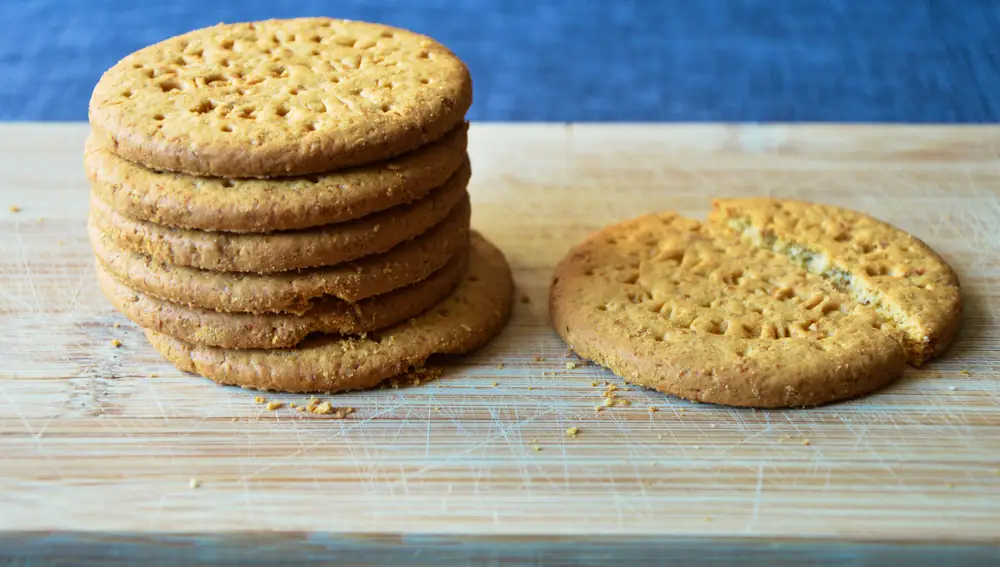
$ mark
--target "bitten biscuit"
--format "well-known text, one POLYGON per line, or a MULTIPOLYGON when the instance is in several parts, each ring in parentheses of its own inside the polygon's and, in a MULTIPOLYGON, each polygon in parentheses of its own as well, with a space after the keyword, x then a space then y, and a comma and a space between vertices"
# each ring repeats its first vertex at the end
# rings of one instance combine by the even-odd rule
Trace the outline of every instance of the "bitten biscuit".
MULTIPOLYGON (((711 222, 707 225, 669 213, 650 215, 608 227, 572 250, 557 268, 550 296, 550 309, 555 330, 581 355, 606 366, 630 382, 696 401, 755 407, 810 406, 864 394, 899 377, 912 350, 903 338, 906 329, 870 302, 866 305, 850 284, 820 268, 821 259, 813 257, 803 263, 801 256, 775 251, 784 249, 735 229, 731 219, 758 218, 761 202, 718 201, 711 222)), ((900 277, 929 263, 935 264, 935 273, 951 272, 936 255, 916 253, 893 264, 900 277)), ((823 211, 826 222, 862 227, 865 223, 838 208, 823 211)), ((897 317, 910 318, 925 312, 920 302, 899 301, 897 317)), ((917 250, 910 235, 897 231, 882 236, 917 250)), ((808 233, 790 227, 786 239, 799 243, 808 233)), ((948 336, 957 325, 958 311, 949 306, 948 336)), ((865 264, 842 263, 852 274, 865 271, 865 264)), ((771 225, 766 221, 756 221, 766 236, 771 225)))

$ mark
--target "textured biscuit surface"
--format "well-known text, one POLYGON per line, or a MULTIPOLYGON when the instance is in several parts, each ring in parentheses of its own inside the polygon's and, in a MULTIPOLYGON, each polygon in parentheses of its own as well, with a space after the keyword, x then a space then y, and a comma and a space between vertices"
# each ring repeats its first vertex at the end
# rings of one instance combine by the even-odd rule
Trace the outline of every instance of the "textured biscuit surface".
POLYGON ((738 233, 755 245, 765 247, 787 256, 806 269, 834 281, 856 301, 870 306, 895 329, 907 353, 908 362, 916 366, 940 354, 951 344, 960 326, 962 302, 958 278, 950 266, 921 240, 888 224, 852 210, 799 201, 754 198, 750 199, 720 199, 715 202, 708 221, 720 229, 725 227, 738 233))
POLYGON ((468 251, 462 251, 442 268, 424 280, 403 288, 353 303, 333 298, 317 301, 303 314, 272 314, 226 313, 187 306, 162 300, 130 288, 113 277, 97 263, 98 281, 103 292, 117 309, 139 325, 192 344, 230 348, 281 348, 296 346, 311 333, 360 334, 384 328, 415 316, 432 306, 449 294, 467 273, 468 251))
POLYGON ((440 188, 420 200, 354 220, 310 229, 263 234, 201 231, 166 227, 134 219, 116 212, 91 193, 91 218, 98 229, 112 240, 117 247, 144 254, 164 263, 200 268, 205 270, 265 273, 339 264, 364 256, 381 253, 424 232, 444 219, 459 202, 465 199, 470 170, 466 165, 440 188))
POLYGON ((743 210, 737 202, 718 201, 712 224, 705 225, 670 213, 646 216, 606 228, 572 250, 557 268, 549 300, 554 327, 576 352, 609 368, 631 382, 696 401, 755 407, 810 406, 859 395, 882 386, 902 374, 908 352, 895 324, 877 310, 858 301, 849 288, 821 273, 806 271, 799 262, 745 237, 730 226, 731 213, 743 210))
POLYGON ((439 269, 468 245, 470 206, 466 197, 441 223, 415 238, 397 246, 384 253, 329 267, 270 274, 254 274, 231 272, 214 272, 156 262, 147 256, 118 248, 91 223, 88 228, 92 246, 99 261, 105 269, 132 288, 160 298, 191 306, 221 311, 257 313, 282 312, 303 313, 309 308, 313 300, 325 296, 333 296, 351 302, 386 293, 420 281, 439 269))
POLYGON ((437 141, 388 161, 311 176, 274 179, 224 179, 154 171, 117 157, 94 136, 87 137, 84 164, 93 191, 99 198, 123 214, 160 225, 213 231, 266 232, 307 228, 354 219, 418 199, 448 181, 466 160, 467 126, 463 123, 437 141))
POLYGON ((311 174, 386 159, 435 140, 462 121, 472 99, 471 80, 466 66, 445 47, 426 36, 379 24, 323 18, 303 18, 211 26, 173 37, 128 55, 103 74, 92 94, 88 116, 96 135, 119 156, 152 168, 223 177, 264 177, 311 174))
POLYGON ((296 392, 331 392, 367 388, 422 364, 432 355, 465 353, 480 347, 501 330, 509 314, 513 287, 510 270, 501 252, 475 233, 471 239, 471 254, 468 274, 457 289, 433 308, 414 318, 365 337, 326 337, 311 339, 294 349, 236 350, 192 345, 147 329, 146 334, 153 346, 180 369, 200 374, 221 383, 259 389, 296 392))

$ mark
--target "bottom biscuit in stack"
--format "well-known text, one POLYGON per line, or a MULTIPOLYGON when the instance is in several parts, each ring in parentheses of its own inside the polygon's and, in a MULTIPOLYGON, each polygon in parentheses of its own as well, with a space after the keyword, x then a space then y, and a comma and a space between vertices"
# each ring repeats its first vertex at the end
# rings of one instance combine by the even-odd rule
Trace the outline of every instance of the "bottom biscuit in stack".
POLYGON ((257 389, 293 392, 332 392, 368 388, 423 364, 434 354, 462 354, 480 347, 501 330, 510 312, 513 285, 510 269, 502 253, 480 235, 473 233, 470 240, 469 268, 464 278, 455 290, 431 309, 402 323, 362 336, 327 335, 309 339, 294 348, 242 350, 193 345, 150 329, 145 330, 147 337, 156 349, 180 369, 200 374, 220 383, 257 389))

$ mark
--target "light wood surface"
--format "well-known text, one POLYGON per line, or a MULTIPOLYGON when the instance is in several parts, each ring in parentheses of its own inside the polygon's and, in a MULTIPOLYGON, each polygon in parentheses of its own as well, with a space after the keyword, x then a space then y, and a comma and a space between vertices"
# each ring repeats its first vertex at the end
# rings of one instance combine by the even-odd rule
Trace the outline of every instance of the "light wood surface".
MULTIPOLYGON (((522 301, 505 332, 480 353, 450 362, 443 378, 417 387, 361 392, 326 399, 358 409, 345 421, 262 407, 249 393, 178 372, 158 357, 137 328, 112 310, 95 285, 85 229, 88 187, 80 164, 86 125, 0 125, 0 345, 0 550, 17 546, 25 532, 35 532, 35 548, 101 541, 110 549, 175 533, 213 549, 246 545, 247 532, 269 531, 280 553, 293 553, 302 540, 317 541, 334 550, 379 540, 401 548, 433 535, 449 550, 489 549, 516 541, 530 562, 555 549, 564 558, 591 548, 587 542, 613 542, 626 552, 678 541, 676 549, 730 549, 752 549, 766 540, 868 543, 918 542, 949 543, 990 557, 1000 540, 1000 159, 1000 127, 472 125, 474 226, 507 252, 522 301), (551 269, 569 247, 602 225, 663 208, 703 217, 713 196, 762 194, 806 199, 861 209, 922 237, 956 266, 966 294, 965 329, 948 355, 869 398, 806 411, 753 411, 698 405, 635 389, 622 393, 633 405, 596 413, 604 380, 621 385, 617 377, 591 366, 566 368, 574 359, 547 324, 546 299, 551 269)), ((303 403, 304 396, 268 395, 267 399, 303 403)))

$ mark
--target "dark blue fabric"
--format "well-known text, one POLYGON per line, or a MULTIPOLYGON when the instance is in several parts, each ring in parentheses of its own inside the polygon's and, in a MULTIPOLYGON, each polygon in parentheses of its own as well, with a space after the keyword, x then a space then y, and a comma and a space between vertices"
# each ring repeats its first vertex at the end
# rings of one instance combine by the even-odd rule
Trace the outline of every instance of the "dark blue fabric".
POLYGON ((380 21, 424 32, 444 42, 468 62, 474 76, 476 99, 469 117, 480 120, 521 121, 869 121, 892 122, 996 122, 1000 116, 1000 0, 522 0, 301 0, 166 0, 161 5, 141 0, 0 0, 0 120, 84 120, 90 91, 103 70, 131 51, 180 32, 214 23, 302 15, 324 15, 380 21))

